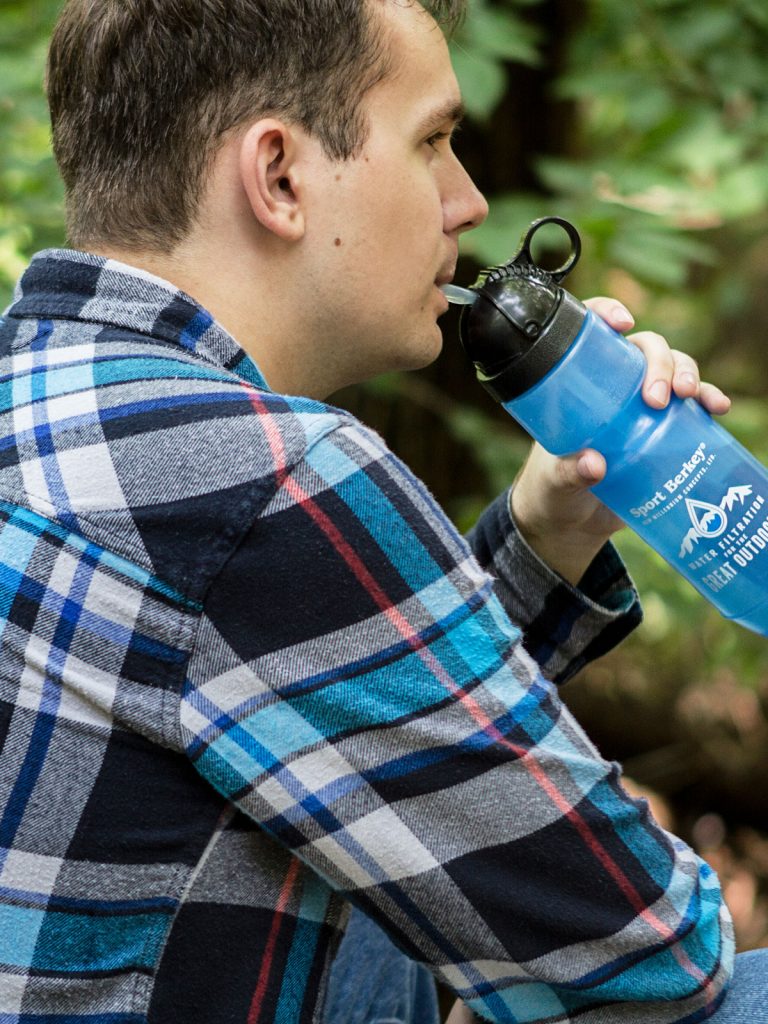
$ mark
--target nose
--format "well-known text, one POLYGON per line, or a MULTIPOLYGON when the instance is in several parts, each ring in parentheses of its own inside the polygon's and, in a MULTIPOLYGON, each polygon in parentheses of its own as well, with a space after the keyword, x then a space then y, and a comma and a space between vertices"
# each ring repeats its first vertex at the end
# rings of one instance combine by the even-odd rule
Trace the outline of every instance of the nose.
POLYGON ((443 201, 444 219, 444 229, 447 234, 459 234, 477 227, 484 222, 488 214, 488 204, 481 192, 477 188, 458 157, 453 154, 443 201))

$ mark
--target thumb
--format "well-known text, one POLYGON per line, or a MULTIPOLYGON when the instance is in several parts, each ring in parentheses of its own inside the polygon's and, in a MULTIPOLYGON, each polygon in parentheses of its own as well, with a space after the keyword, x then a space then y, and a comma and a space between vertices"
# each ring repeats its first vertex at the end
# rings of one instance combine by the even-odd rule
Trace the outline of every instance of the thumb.
POLYGON ((604 457, 596 451, 591 449, 587 449, 569 458, 562 460, 562 471, 564 475, 564 482, 571 486, 575 491, 592 486, 598 483, 604 478, 606 471, 606 463, 604 457))

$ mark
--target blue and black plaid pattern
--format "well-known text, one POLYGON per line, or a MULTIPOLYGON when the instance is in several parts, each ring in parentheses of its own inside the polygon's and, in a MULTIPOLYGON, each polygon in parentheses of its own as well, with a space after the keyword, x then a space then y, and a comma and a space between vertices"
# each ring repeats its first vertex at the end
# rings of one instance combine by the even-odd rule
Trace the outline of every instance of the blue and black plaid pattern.
POLYGON ((351 902, 373 916, 398 944, 491 1021, 602 1023, 614 1014, 637 1024, 703 1021, 720 1001, 733 952, 716 877, 684 845, 661 831, 622 789, 617 767, 603 761, 563 706, 554 686, 625 635, 638 619, 637 599, 615 555, 607 548, 575 590, 552 575, 516 535, 504 496, 483 516, 467 546, 423 487, 374 435, 349 415, 321 403, 274 394, 236 343, 192 300, 151 275, 86 254, 61 251, 35 258, 0 329, 0 1024, 268 1024, 319 1021, 327 972, 351 902))

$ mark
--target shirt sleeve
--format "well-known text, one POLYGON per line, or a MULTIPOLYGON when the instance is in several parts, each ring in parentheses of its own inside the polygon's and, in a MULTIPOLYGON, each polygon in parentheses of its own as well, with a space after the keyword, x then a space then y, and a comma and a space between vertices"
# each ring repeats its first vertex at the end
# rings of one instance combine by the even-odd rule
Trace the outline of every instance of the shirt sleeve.
POLYGON ((625 1024, 658 1024, 705 1019, 722 996, 732 954, 730 927, 715 874, 684 845, 652 822, 645 802, 632 800, 621 787, 619 768, 601 758, 525 650, 486 573, 428 493, 376 436, 352 421, 316 441, 300 464, 278 471, 275 494, 219 576, 208 597, 181 711, 181 728, 189 756, 206 779, 336 889, 380 924, 403 950, 428 966, 481 1016, 496 1022, 603 1024, 617 1013, 625 1024))
POLYGON ((523 629, 523 645, 539 665, 543 675, 559 684, 566 682, 591 661, 607 653, 624 639, 643 620, 639 598, 622 562, 612 544, 606 544, 575 587, 550 568, 529 546, 516 527, 510 508, 511 491, 507 491, 489 506, 467 537, 479 562, 495 579, 495 591, 509 618, 523 629))

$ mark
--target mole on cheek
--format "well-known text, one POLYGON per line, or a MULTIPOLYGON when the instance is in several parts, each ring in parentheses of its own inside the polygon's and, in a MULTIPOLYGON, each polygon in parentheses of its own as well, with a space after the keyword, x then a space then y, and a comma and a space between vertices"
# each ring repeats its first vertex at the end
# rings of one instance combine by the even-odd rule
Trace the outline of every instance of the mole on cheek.
POLYGON ((340 238, 336 237, 334 241, 334 245, 338 247, 341 246, 342 242, 340 238))

